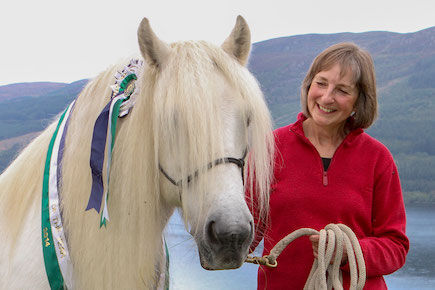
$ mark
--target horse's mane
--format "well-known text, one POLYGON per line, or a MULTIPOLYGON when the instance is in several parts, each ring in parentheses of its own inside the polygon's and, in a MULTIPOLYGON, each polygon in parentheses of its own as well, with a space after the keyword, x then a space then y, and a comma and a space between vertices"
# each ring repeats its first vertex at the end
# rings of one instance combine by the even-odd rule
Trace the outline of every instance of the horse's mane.
MULTIPOLYGON (((112 160, 109 203, 110 221, 106 230, 98 230, 98 219, 95 213, 84 212, 89 197, 91 182, 89 166, 90 146, 93 127, 98 114, 110 99, 115 72, 121 70, 125 63, 113 66, 91 81, 79 95, 70 119, 63 160, 63 178, 61 196, 63 206, 64 226, 69 232, 69 244, 71 253, 81 253, 84 246, 96 259, 79 254, 73 255, 78 260, 72 261, 87 266, 74 270, 78 275, 93 270, 95 277, 102 277, 111 285, 120 285, 119 276, 124 281, 131 279, 136 281, 141 273, 154 272, 144 268, 153 267, 157 262, 150 261, 145 267, 140 257, 149 257, 151 252, 160 246, 162 241, 156 237, 156 245, 148 246, 141 241, 160 235, 167 219, 158 218, 164 216, 169 218, 171 211, 161 212, 165 202, 160 197, 158 162, 160 153, 159 140, 165 140, 169 143, 182 140, 177 148, 183 165, 179 176, 186 176, 213 160, 224 156, 223 147, 223 129, 219 108, 224 104, 214 81, 221 76, 239 93, 229 101, 241 111, 244 122, 250 124, 247 136, 250 151, 248 171, 249 181, 246 186, 255 187, 259 195, 258 201, 262 212, 266 212, 272 172, 274 146, 271 119, 258 84, 246 68, 241 66, 220 48, 205 42, 179 42, 171 45, 171 55, 164 67, 144 66, 137 84, 138 91, 133 95, 135 106, 127 117, 119 120, 112 160), (100 265, 116 265, 120 275, 109 276, 100 265), (140 274, 128 272, 133 266, 140 274)), ((15 160, 1 177, 0 209, 9 217, 24 216, 32 203, 40 204, 43 164, 49 140, 54 129, 52 125, 24 150, 24 155, 15 160), (22 176, 26 179, 18 185, 11 180, 12 176, 22 176), (14 192, 26 192, 27 196, 18 195, 14 192)), ((24 220, 7 221, 3 223, 12 223, 6 227, 19 229, 24 220)), ((204 193, 205 180, 199 178, 195 185, 200 193, 204 193)), ((19 231, 12 231, 12 240, 17 238, 19 231)), ((144 281, 152 281, 154 277, 140 277, 144 281)), ((96 283, 103 283, 97 278, 96 283)))

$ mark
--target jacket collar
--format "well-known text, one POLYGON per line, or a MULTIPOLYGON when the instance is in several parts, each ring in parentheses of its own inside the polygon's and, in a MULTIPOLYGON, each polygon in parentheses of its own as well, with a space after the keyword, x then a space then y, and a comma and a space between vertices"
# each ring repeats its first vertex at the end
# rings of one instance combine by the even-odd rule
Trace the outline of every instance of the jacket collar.
MULTIPOLYGON (((296 134, 306 139, 307 139, 304 133, 303 128, 303 122, 308 118, 301 112, 300 112, 297 117, 297 121, 291 125, 289 129, 296 134)), ((343 141, 344 142, 349 143, 351 142, 361 134, 365 131, 361 128, 357 128, 353 130, 348 134, 347 135, 343 141)), ((353 117, 349 117, 347 121, 347 122, 351 122, 353 121, 353 117)))

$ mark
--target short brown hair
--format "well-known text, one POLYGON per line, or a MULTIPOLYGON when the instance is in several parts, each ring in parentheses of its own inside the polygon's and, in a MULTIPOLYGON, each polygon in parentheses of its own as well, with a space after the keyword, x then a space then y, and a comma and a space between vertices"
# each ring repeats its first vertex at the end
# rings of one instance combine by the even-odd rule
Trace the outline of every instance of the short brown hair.
POLYGON ((310 117, 307 105, 307 96, 313 79, 318 72, 331 69, 334 65, 339 64, 341 68, 341 74, 344 75, 350 70, 353 75, 353 79, 358 90, 358 96, 355 108, 354 120, 351 125, 351 129, 360 128, 368 128, 376 120, 378 103, 377 105, 376 82, 374 65, 372 58, 368 52, 360 48, 356 45, 352 43, 339 43, 329 47, 322 52, 315 58, 302 83, 301 90, 301 103, 302 111, 306 117, 310 117))

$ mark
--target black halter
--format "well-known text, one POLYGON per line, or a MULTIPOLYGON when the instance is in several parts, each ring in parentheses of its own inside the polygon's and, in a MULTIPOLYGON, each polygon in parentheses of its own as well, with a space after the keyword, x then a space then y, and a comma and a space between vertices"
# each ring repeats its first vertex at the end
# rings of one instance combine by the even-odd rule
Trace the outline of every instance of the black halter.
MULTIPOLYGON (((237 165, 241 170, 242 181, 244 185, 244 168, 245 162, 244 160, 247 154, 247 149, 245 149, 243 156, 239 159, 231 157, 226 157, 217 159, 214 161, 207 164, 207 169, 210 169, 215 166, 220 164, 229 163, 233 163, 237 165)), ((196 178, 199 174, 199 170, 196 170, 193 174, 189 175, 186 179, 181 179, 178 181, 176 181, 167 174, 160 164, 159 165, 159 169, 168 180, 174 185, 178 187, 181 187, 183 183, 183 180, 186 180, 188 185, 194 178, 196 178)))

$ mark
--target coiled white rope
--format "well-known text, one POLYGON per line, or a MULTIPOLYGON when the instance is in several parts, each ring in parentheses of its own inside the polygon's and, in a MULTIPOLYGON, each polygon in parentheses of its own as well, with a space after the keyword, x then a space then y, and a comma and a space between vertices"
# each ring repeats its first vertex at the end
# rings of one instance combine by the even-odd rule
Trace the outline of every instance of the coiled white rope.
POLYGON ((274 246, 269 255, 261 257, 248 257, 245 262, 264 265, 270 267, 276 267, 277 263, 276 259, 287 246, 294 240, 302 236, 319 235, 318 258, 314 260, 309 276, 303 290, 322 289, 343 289, 342 282, 342 275, 340 267, 341 261, 343 255, 344 245, 346 250, 350 271, 350 289, 363 289, 366 279, 366 270, 363 255, 357 237, 350 228, 343 224, 329 224, 319 232, 310 228, 302 228, 295 231, 285 237, 274 246), (335 250, 335 256, 333 262, 331 262, 335 250))

